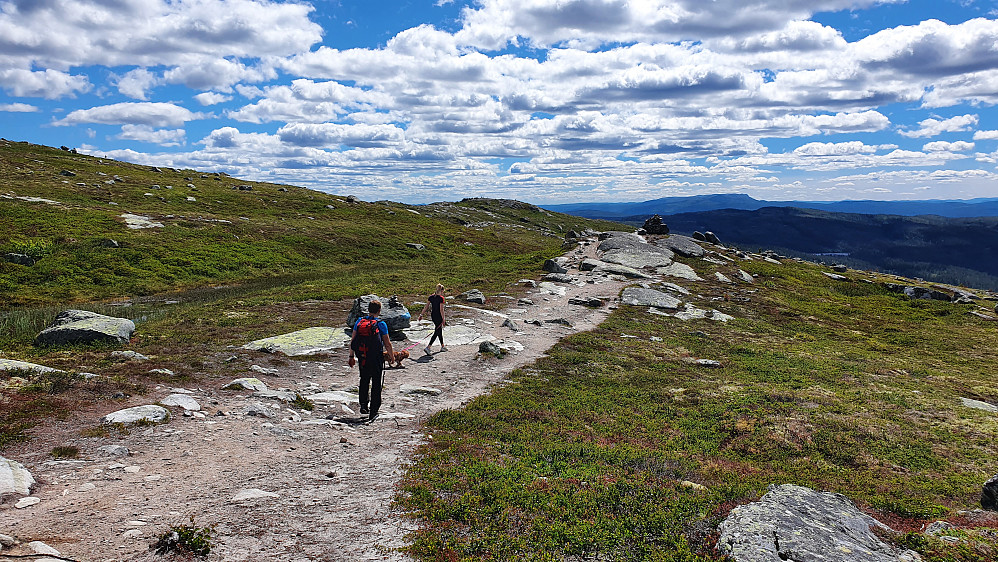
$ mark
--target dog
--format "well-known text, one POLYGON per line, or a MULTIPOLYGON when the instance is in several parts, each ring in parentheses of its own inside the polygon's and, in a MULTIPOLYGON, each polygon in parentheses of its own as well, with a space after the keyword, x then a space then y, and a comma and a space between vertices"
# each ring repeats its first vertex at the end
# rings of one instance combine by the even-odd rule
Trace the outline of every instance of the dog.
POLYGON ((393 357, 386 352, 384 356, 384 359, 388 368, 391 368, 392 364, 396 364, 396 368, 402 368, 402 360, 409 358, 410 354, 407 350, 395 351, 393 357))

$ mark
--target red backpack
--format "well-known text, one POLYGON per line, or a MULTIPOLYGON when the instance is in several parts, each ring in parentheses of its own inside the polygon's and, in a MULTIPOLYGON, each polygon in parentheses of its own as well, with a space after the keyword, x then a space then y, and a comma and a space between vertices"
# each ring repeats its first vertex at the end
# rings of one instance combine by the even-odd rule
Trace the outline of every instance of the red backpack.
MULTIPOLYGON (((366 363, 366 359, 370 358, 375 354, 382 354, 382 348, 381 336, 378 326, 378 319, 371 317, 363 317, 355 324, 355 335, 352 340, 351 344, 351 348, 361 359, 362 364, 366 363)), ((381 358, 374 357, 377 361, 381 361, 381 358)))

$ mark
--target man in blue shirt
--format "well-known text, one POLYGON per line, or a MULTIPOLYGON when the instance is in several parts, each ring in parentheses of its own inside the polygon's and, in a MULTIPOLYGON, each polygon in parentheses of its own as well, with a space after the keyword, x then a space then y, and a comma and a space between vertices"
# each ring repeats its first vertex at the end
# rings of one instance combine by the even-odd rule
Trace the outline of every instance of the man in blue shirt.
POLYGON ((395 354, 389 336, 387 325, 384 321, 377 319, 383 305, 377 300, 373 300, 368 304, 369 315, 359 318, 353 327, 350 350, 349 364, 352 368, 355 363, 355 353, 359 360, 360 384, 359 390, 360 412, 369 415, 369 420, 375 420, 382 401, 382 391, 384 356, 385 349, 390 357, 395 354))

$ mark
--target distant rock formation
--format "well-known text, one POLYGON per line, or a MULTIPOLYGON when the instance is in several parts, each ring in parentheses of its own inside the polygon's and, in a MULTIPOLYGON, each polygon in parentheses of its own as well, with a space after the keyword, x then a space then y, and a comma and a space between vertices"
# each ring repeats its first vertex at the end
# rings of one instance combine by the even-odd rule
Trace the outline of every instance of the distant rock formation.
POLYGON ((647 234, 669 234, 669 228, 662 220, 662 216, 655 214, 644 222, 643 228, 647 234))

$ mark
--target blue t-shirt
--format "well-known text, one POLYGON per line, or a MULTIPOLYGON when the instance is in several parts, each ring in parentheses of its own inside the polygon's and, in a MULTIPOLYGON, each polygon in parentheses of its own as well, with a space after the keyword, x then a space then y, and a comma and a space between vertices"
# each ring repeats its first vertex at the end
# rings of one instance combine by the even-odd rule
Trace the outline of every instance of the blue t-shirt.
MULTIPOLYGON (((389 334, 388 330, 387 325, 383 320, 378 320, 376 326, 378 333, 377 341, 379 346, 379 348, 383 350, 384 345, 381 336, 389 334)), ((358 318, 353 327, 354 334, 357 329, 357 324, 364 318, 374 318, 371 316, 367 316, 358 318)))

